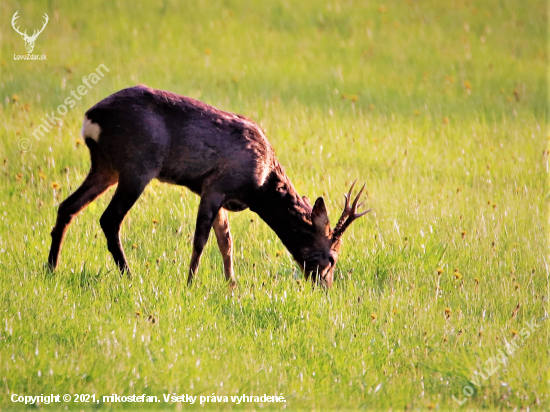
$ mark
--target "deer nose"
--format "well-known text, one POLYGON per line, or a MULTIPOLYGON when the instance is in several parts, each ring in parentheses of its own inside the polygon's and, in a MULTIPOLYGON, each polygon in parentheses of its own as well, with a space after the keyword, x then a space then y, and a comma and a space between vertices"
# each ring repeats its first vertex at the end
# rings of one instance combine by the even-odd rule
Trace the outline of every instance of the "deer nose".
POLYGON ((333 281, 333 268, 329 268, 324 274, 325 275, 321 277, 320 276, 321 284, 323 287, 328 289, 331 288, 333 281))

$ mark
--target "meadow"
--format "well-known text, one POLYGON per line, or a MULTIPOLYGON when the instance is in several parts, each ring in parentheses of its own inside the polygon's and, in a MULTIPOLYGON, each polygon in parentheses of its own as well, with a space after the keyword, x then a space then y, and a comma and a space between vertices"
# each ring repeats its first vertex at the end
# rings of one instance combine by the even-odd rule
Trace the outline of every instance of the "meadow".
MULTIPOLYGON (((375 410, 550 410, 548 299, 550 291, 548 240, 548 95, 547 4, 543 0, 301 1, 101 1, 93 2, 5 0, 0 3, 0 158, 0 410, 20 410, 26 405, 11 401, 11 395, 69 394, 124 395, 283 395, 285 403, 205 403, 206 409, 375 410), (119 89, 140 83, 196 98, 219 108, 249 116, 261 125, 298 192, 312 199, 324 195, 333 225, 341 214, 344 193, 354 179, 367 183, 367 206, 374 210, 347 230, 333 288, 325 292, 306 283, 278 237, 251 211, 230 214, 238 288, 230 292, 224 280, 222 261, 213 234, 207 244, 195 285, 188 289, 186 282, 198 197, 184 188, 153 182, 128 214, 121 232, 133 279, 120 278, 98 222, 114 191, 91 204, 70 226, 56 273, 44 269, 58 204, 78 187, 90 169, 89 153, 79 134, 85 110, 119 89), (110 70, 40 140, 30 134, 102 63, 110 70), (46 54, 47 61, 20 61, 12 56, 26 53, 23 41, 9 23, 18 9, 20 30, 40 28, 44 12, 50 21, 37 39, 33 54, 46 54), (522 343, 504 357, 511 341, 522 343)), ((186 403, 61 403, 39 406, 42 410, 181 409, 186 403)))

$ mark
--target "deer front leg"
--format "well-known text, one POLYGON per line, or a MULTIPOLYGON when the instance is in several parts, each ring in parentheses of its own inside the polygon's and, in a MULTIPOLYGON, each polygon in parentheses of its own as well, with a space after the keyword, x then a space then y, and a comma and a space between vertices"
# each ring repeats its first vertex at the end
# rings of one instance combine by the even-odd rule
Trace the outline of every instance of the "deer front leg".
POLYGON ((236 286, 236 280, 233 272, 232 257, 232 241, 228 219, 228 214, 225 209, 221 208, 218 213, 213 225, 217 240, 218 246, 222 255, 225 275, 227 281, 229 281, 231 287, 236 286))
POLYGON ((193 250, 190 265, 188 279, 188 285, 191 285, 198 269, 199 264, 202 253, 207 241, 215 220, 221 208, 223 201, 223 195, 216 194, 212 195, 203 194, 200 201, 193 243, 193 250))

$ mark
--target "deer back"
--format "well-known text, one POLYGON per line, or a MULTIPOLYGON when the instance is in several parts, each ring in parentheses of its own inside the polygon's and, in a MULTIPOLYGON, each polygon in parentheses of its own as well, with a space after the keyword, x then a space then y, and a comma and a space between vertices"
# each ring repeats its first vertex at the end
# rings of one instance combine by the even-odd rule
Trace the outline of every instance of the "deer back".
POLYGON ((124 172, 128 169, 133 174, 153 172, 159 180, 189 187, 195 193, 201 194, 205 187, 222 191, 230 197, 238 193, 241 201, 246 202, 244 194, 262 186, 274 165, 275 159, 272 148, 259 126, 245 117, 222 111, 197 100, 171 93, 152 89, 144 86, 138 86, 119 91, 93 106, 86 114, 88 121, 99 129, 91 136, 110 160, 117 171, 124 172))

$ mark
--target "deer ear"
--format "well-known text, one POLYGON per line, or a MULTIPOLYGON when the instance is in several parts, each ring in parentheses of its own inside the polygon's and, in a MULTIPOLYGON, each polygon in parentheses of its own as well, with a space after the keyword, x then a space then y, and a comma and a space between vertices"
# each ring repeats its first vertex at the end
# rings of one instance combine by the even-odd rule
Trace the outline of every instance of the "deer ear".
POLYGON ((324 232, 328 235, 330 232, 330 224, 327 212, 323 198, 319 197, 316 201, 311 214, 312 223, 320 230, 324 232))

